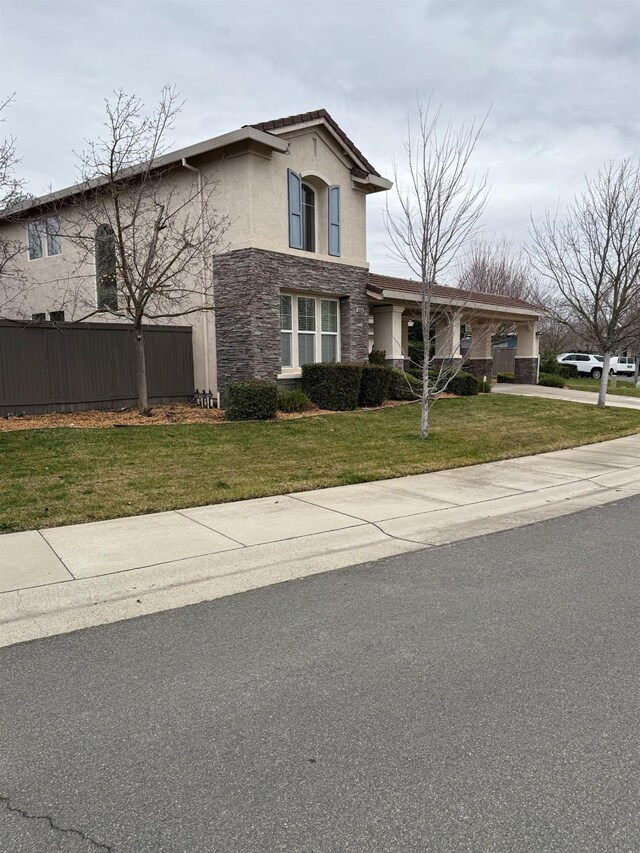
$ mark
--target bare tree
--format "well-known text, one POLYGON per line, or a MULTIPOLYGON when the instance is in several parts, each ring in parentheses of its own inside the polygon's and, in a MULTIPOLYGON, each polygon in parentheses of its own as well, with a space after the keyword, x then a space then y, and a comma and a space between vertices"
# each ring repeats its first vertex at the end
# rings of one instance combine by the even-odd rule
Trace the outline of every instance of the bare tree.
POLYGON ((98 312, 126 319, 132 326, 136 339, 138 394, 138 407, 142 413, 149 409, 144 324, 215 310, 211 261, 221 249, 230 220, 215 211, 214 200, 217 184, 214 171, 202 172, 184 161, 180 164, 163 162, 168 135, 181 108, 174 87, 164 86, 157 108, 149 113, 138 97, 118 91, 112 101, 106 100, 105 134, 78 156, 82 181, 71 206, 60 207, 61 233, 81 250, 78 270, 87 269, 87 262, 94 256, 98 296, 98 305, 83 275, 68 278, 77 284, 69 287, 65 297, 85 319, 98 312), (185 182, 185 168, 191 171, 185 182))
POLYGON ((481 240, 475 241, 460 262, 458 275, 457 286, 467 290, 506 296, 534 303, 537 299, 537 281, 525 251, 516 247, 511 240, 504 238, 496 242, 481 240))
POLYGON ((640 295, 640 163, 625 159, 617 165, 611 161, 592 179, 586 178, 586 189, 570 205, 562 221, 547 214, 540 225, 533 222, 530 254, 533 264, 546 281, 552 297, 549 302, 549 308, 556 320, 582 338, 591 339, 603 354, 603 367, 597 406, 605 406, 611 355, 638 338, 640 295))
POLYGON ((486 175, 477 179, 469 175, 470 161, 485 121, 454 127, 451 121, 442 122, 440 107, 433 109, 429 100, 426 105, 418 101, 416 122, 413 127, 410 120, 405 147, 407 182, 403 183, 398 167, 394 163, 394 177, 399 211, 393 212, 387 200, 385 212, 385 223, 395 255, 404 261, 421 283, 421 308, 420 315, 423 331, 423 382, 420 436, 425 440, 429 433, 429 407, 433 389, 430 378, 430 343, 428 331, 432 320, 431 303, 432 289, 438 280, 453 264, 460 250, 474 238, 487 197, 486 175))
MULTIPOLYGON (((18 239, 13 239, 2 234, 0 238, 0 310, 3 311, 9 308, 18 310, 20 301, 25 297, 29 282, 23 267, 19 262, 21 256, 24 251, 24 244, 18 239)), ((15 169, 19 161, 17 154, 16 139, 12 137, 0 138, 0 214, 5 221, 11 222, 13 211, 29 197, 24 190, 24 180, 16 177, 15 169)), ((0 123, 5 121, 5 112, 15 100, 13 95, 0 103, 0 123)))

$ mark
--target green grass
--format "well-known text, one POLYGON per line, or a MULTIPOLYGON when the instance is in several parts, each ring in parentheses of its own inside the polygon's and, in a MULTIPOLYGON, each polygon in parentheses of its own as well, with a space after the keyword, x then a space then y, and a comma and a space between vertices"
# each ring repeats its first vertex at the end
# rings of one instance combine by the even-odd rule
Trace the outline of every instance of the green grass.
POLYGON ((640 412, 615 408, 602 410, 578 404, 533 398, 484 395, 473 398, 443 399, 432 408, 432 435, 425 443, 418 438, 419 408, 416 404, 364 413, 340 414, 274 422, 94 429, 44 429, 0 433, 0 530, 6 531, 44 527, 137 514, 439 470, 573 446, 640 432, 640 412))
MULTIPOLYGON (((608 393, 623 396, 640 397, 640 389, 636 389, 632 381, 631 382, 618 378, 615 388, 613 387, 610 380, 608 386, 608 393)), ((564 379, 565 386, 575 390, 591 391, 597 393, 599 389, 600 380, 588 378, 580 378, 578 379, 564 379)))

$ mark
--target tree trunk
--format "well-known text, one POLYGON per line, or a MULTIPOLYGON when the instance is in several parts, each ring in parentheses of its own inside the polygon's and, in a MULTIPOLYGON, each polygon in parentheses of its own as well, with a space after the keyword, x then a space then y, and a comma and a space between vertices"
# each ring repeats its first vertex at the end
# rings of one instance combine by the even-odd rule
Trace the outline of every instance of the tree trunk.
POLYGON ((607 388, 609 377, 610 364, 611 356, 611 352, 604 352, 602 374, 600 380, 600 384, 598 396, 597 406, 601 408, 605 407, 606 401, 607 388))
POLYGON ((638 353, 634 353, 635 364, 634 381, 634 386, 638 389, 640 386, 640 380, 639 382, 640 374, 640 356, 638 353))
POLYGON ((423 440, 427 439, 429 434, 429 377, 430 355, 430 298, 423 296, 421 315, 422 322, 423 344, 423 384, 421 406, 421 417, 420 438, 423 440))
POLYGON ((138 402, 138 409, 141 414, 146 414, 149 410, 146 363, 144 334, 141 327, 135 328, 137 361, 137 380, 138 402))

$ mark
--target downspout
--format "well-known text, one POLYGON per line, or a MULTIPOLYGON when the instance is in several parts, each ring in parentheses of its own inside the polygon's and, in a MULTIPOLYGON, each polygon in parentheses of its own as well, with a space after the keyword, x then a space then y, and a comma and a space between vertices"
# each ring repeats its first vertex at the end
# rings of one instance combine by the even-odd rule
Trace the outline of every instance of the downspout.
MULTIPOLYGON (((206 263, 204 255, 205 232, 202 175, 201 170, 187 163, 186 158, 182 158, 182 166, 186 169, 196 173, 197 177, 198 191, 200 203, 200 215, 201 237, 203 249, 202 272, 202 281, 203 285, 202 298, 203 309, 206 305, 205 279, 206 277, 206 263)), ((209 338, 208 310, 203 310, 204 352, 205 370, 205 391, 210 390, 209 338)), ((218 395, 218 407, 220 407, 219 393, 218 395)))

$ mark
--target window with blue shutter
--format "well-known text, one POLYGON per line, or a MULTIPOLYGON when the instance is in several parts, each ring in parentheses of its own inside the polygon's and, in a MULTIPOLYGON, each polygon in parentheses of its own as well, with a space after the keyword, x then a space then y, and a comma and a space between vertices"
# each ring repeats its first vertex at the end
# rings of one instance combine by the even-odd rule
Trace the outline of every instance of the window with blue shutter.
POLYGON ((329 201, 328 206, 328 254, 335 256, 340 256, 340 187, 336 185, 329 187, 328 196, 329 201))
POLYGON ((290 248, 303 249, 302 201, 302 183, 301 178, 297 173, 288 168, 288 190, 289 212, 289 244, 290 248))

